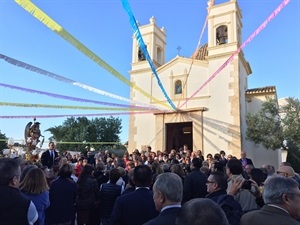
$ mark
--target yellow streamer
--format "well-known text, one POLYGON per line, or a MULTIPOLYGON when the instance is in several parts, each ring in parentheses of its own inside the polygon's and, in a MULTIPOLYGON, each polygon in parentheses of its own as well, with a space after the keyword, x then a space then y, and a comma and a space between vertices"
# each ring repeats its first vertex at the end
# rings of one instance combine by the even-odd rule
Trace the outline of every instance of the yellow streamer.
MULTIPOLYGON (((122 145, 122 143, 118 142, 74 142, 58 141, 60 142, 56 142, 56 144, 84 144, 82 145, 86 144, 84 145, 89 144, 111 144, 122 145)), ((7 139, 0 139, 1 143, 3 141, 5 141, 5 142, 9 140, 7 139)), ((14 140, 14 142, 23 141, 25 140, 14 140)))
POLYGON ((135 89, 148 98, 172 110, 171 106, 158 100, 133 83, 117 71, 107 63, 94 53, 86 47, 74 37, 65 30, 45 13, 35 5, 29 0, 15 0, 16 4, 17 3, 28 12, 53 31, 59 35, 67 41, 92 60, 107 71, 126 84, 135 89))
POLYGON ((76 106, 57 105, 41 104, 34 104, 18 103, 0 102, 0 105, 3 106, 23 107, 27 107, 44 108, 54 108, 67 109, 71 109, 90 110, 100 110, 117 111, 144 111, 143 109, 129 108, 119 108, 101 107, 94 107, 76 106))

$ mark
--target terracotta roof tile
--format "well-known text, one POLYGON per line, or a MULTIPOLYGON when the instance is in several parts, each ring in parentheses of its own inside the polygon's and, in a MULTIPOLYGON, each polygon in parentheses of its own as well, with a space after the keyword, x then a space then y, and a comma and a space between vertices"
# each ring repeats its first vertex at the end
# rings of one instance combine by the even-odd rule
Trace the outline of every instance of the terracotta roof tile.
POLYGON ((207 51, 208 44, 205 44, 199 48, 197 48, 195 52, 194 52, 190 58, 200 60, 205 60, 205 58, 208 54, 208 49, 207 51))
POLYGON ((247 95, 259 94, 266 93, 275 93, 276 91, 276 87, 274 86, 267 86, 265 87, 260 88, 248 89, 246 92, 247 95))

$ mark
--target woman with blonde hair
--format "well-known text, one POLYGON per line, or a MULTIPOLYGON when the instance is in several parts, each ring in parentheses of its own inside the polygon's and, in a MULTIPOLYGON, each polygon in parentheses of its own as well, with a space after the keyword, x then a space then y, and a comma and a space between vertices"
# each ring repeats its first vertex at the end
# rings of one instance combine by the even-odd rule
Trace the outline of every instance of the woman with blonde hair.
POLYGON ((20 185, 20 189, 23 196, 31 200, 34 204, 35 205, 38 212, 38 224, 40 225, 44 225, 45 223, 45 210, 49 207, 50 203, 49 198, 49 188, 47 182, 46 177, 44 173, 41 169, 37 168, 33 168, 28 171, 28 172, 23 180, 20 185))

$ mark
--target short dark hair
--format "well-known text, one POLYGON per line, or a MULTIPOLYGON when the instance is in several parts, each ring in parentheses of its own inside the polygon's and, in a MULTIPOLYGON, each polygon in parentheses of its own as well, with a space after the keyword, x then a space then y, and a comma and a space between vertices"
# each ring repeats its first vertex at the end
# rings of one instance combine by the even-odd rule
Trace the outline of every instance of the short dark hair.
POLYGON ((124 160, 122 158, 118 158, 116 162, 116 166, 115 164, 116 167, 121 167, 126 168, 126 164, 124 160))
POLYGON ((115 184, 121 176, 120 170, 116 168, 112 168, 114 169, 111 169, 109 173, 109 177, 110 183, 111 183, 115 184))
POLYGON ((152 171, 150 167, 146 165, 139 165, 134 168, 134 182, 137 187, 149 187, 151 185, 152 181, 152 171))
POLYGON ((83 161, 84 159, 84 157, 80 157, 79 156, 78 161, 83 161))
POLYGON ((230 171, 233 175, 239 175, 243 173, 243 169, 241 161, 237 159, 231 158, 233 159, 231 159, 228 161, 226 166, 230 171))
POLYGON ((211 157, 213 157, 211 153, 208 153, 206 157, 208 158, 209 157, 213 158, 211 157))
POLYGON ((216 182, 217 183, 219 188, 221 189, 225 189, 226 190, 228 186, 227 178, 225 174, 223 172, 217 171, 213 171, 215 172, 211 172, 210 175, 213 176, 214 182, 216 182))
POLYGON ((215 162, 213 163, 214 167, 216 170, 217 171, 224 172, 224 169, 223 164, 217 161, 218 162, 215 162))
POLYGON ((3 186, 8 186, 10 182, 14 176, 20 175, 19 172, 20 165, 18 160, 7 158, 2 158, 4 159, 0 159, 0 185, 3 186))
POLYGON ((257 168, 253 168, 250 173, 251 177, 251 179, 252 179, 259 185, 257 186, 261 186, 265 180, 266 180, 267 176, 266 177, 262 169, 257 168))
POLYGON ((178 164, 180 164, 180 162, 176 159, 172 159, 171 161, 171 165, 178 164))
POLYGON ((221 156, 219 153, 214 154, 214 157, 213 158, 218 161, 220 160, 221 156))
POLYGON ((202 166, 202 160, 199 158, 193 158, 192 161, 192 165, 197 168, 201 168, 202 166))
POLYGON ((223 149, 222 151, 221 149, 220 154, 222 154, 226 155, 225 151, 223 149))

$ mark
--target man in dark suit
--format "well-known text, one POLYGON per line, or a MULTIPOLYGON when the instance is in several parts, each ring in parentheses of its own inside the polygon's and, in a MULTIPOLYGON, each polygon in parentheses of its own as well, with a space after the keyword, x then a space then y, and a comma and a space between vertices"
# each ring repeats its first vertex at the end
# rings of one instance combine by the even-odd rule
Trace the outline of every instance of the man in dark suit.
POLYGON ((47 166, 49 168, 53 167, 55 159, 58 157, 58 153, 55 150, 55 146, 54 142, 50 142, 49 145, 49 149, 42 154, 41 158, 41 162, 43 166, 47 166))
POLYGON ((200 169, 202 165, 202 160, 199 158, 193 158, 191 165, 191 172, 185 177, 183 191, 183 203, 190 200, 194 198, 204 198, 207 194, 206 182, 207 180, 207 175, 206 175, 200 171, 200 169))
POLYGON ((216 172, 211 172, 207 180, 207 190, 209 194, 205 197, 212 200, 218 204, 223 210, 225 213, 230 225, 239 225, 240 223, 241 216, 243 215, 242 208, 239 202, 235 200, 233 196, 228 194, 226 190, 228 186, 227 179, 226 175, 222 172, 218 171, 214 171, 216 172))
POLYGON ((298 187, 298 183, 294 180, 290 178, 279 176, 274 175, 266 179, 264 186, 263 197, 265 204, 260 210, 251 211, 247 213, 242 216, 240 225, 270 225, 268 224, 285 225, 287 224, 292 225, 300 225, 299 218, 300 220, 300 209, 299 205, 300 197, 300 191, 298 187))
POLYGON ((241 151, 241 157, 240 161, 242 162, 243 169, 244 167, 244 170, 247 165, 252 165, 254 167, 253 163, 251 159, 246 157, 247 155, 245 151, 241 151))
POLYGON ((135 168, 133 177, 136 188, 134 192, 118 197, 114 205, 110 225, 141 225, 146 222, 154 218, 158 215, 158 211, 155 208, 152 191, 150 191, 150 186, 152 182, 152 172, 149 166, 145 165, 140 165, 135 168))
POLYGON ((143 225, 175 225, 176 216, 180 210, 181 206, 183 187, 181 178, 177 174, 173 173, 163 173, 158 175, 154 184, 153 189, 153 197, 156 208, 161 213, 157 217, 151 220, 143 225))
POLYGON ((1 201, 0 208, 0 224, 34 224, 38 219, 38 213, 34 204, 31 200, 24 197, 21 193, 19 189, 21 173, 21 168, 18 159, 2 158, 4 159, 0 159, 0 197, 1 201))

